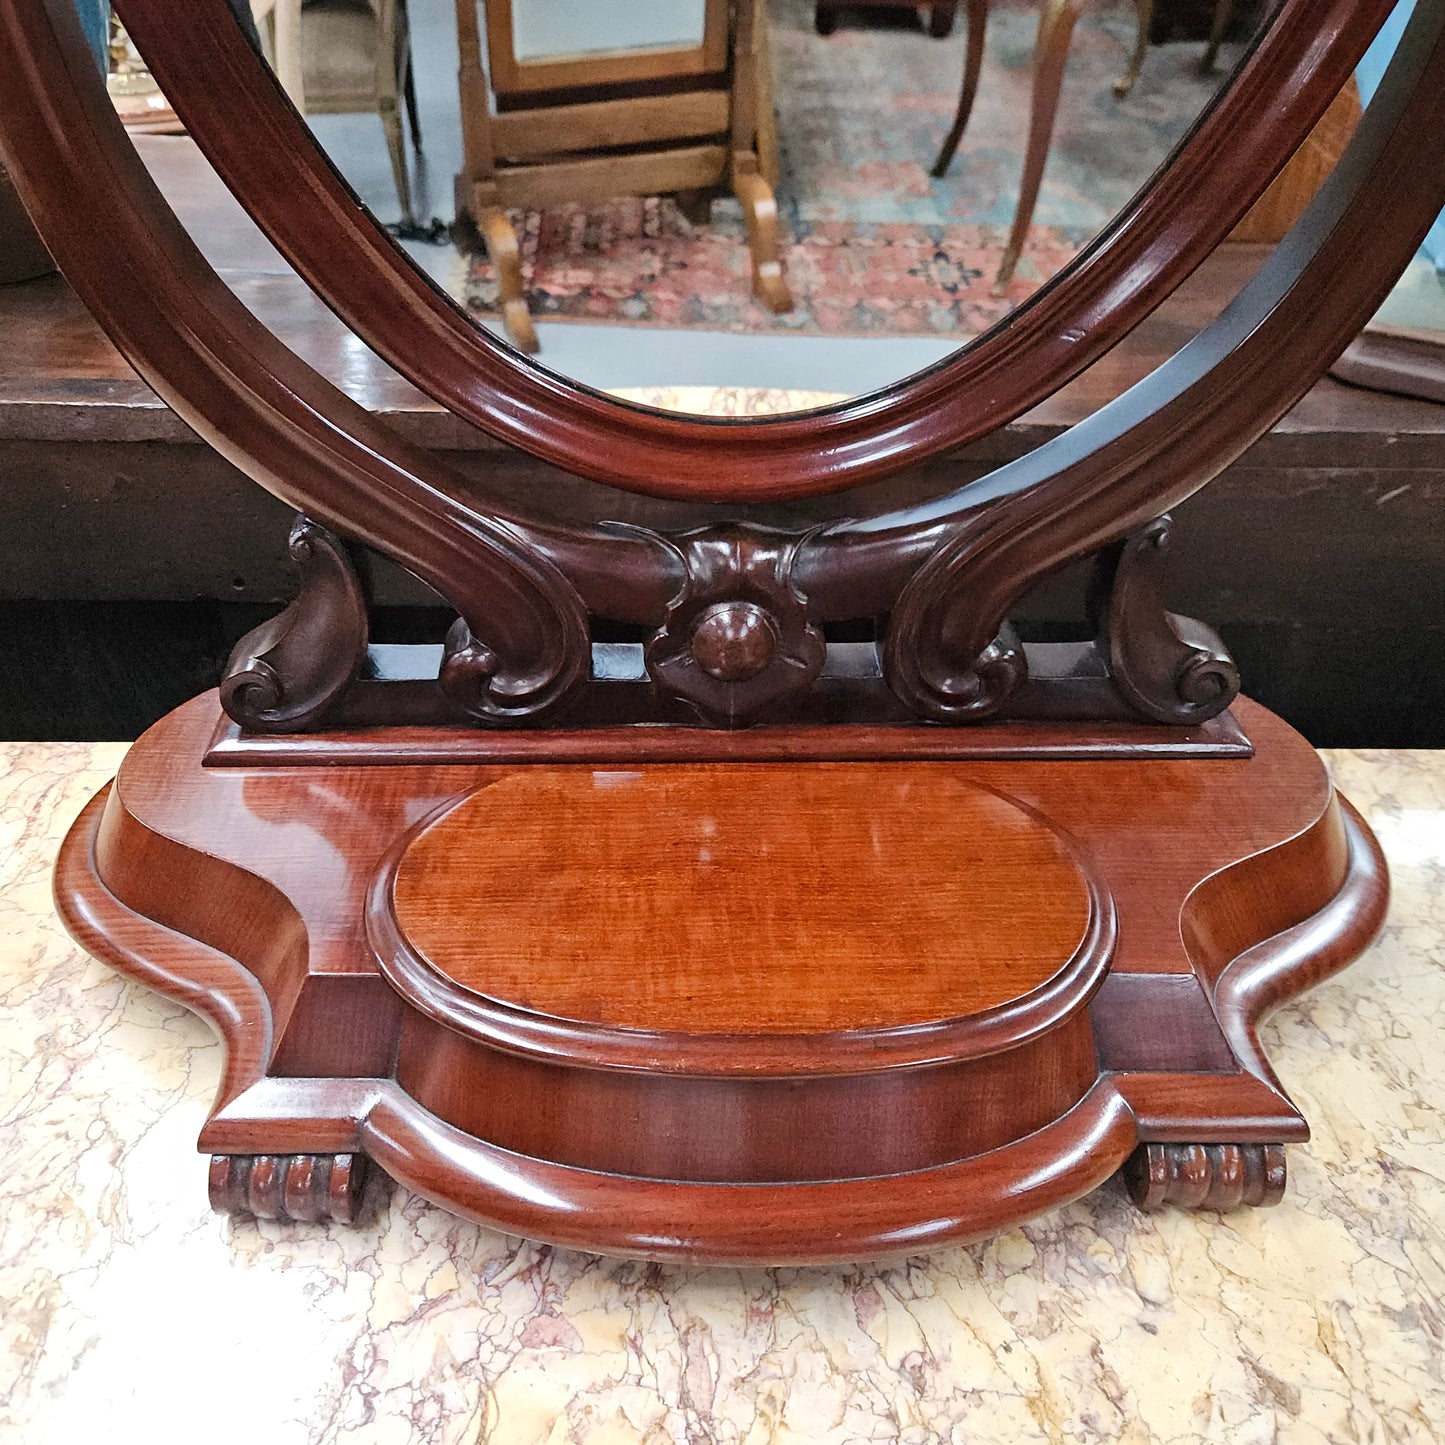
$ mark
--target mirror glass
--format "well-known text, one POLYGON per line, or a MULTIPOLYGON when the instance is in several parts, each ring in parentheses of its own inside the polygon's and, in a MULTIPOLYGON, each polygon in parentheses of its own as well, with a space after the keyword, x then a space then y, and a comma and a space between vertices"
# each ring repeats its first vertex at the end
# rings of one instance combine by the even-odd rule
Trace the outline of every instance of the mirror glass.
POLYGON ((1372 324, 1377 327, 1390 327, 1417 333, 1434 333, 1445 346, 1445 274, 1429 251, 1423 251, 1412 263, 1385 301, 1372 324))
POLYGON ((519 62, 640 50, 667 50, 701 46, 704 36, 704 0, 590 0, 583 6, 572 0, 511 0, 513 52, 519 62))
POLYGON ((1270 7, 1262 0, 1151 0, 1085 7, 1074 27, 1042 27, 1063 76, 1056 97, 1042 78, 1040 0, 996 0, 989 11, 973 108, 952 155, 946 153, 971 46, 964 3, 835 4, 827 0, 276 0, 233 0, 324 150, 411 256, 471 317, 551 370, 650 406, 733 416, 806 409, 875 390, 940 361, 1001 319, 1073 258, 1147 180, 1223 84, 1270 7), (1031 156, 1042 173, 1028 224, 1015 227, 1031 156), (1039 119, 1056 98, 1057 116, 1046 138, 1039 119))

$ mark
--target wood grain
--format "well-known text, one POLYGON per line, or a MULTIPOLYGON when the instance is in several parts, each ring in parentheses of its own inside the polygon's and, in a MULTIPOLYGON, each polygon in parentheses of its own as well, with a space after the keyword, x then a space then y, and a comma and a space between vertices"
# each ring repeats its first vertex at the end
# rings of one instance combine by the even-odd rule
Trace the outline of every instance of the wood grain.
POLYGON ((661 194, 714 187, 726 177, 728 152, 722 145, 699 145, 653 150, 637 155, 609 155, 570 160, 554 160, 545 165, 519 165, 498 171, 494 182, 504 205, 538 207, 594 202, 616 196, 661 194))
POLYGON ((455 727, 392 725, 379 735, 375 727, 282 734, 245 733, 229 717, 223 720, 204 758, 213 767, 386 766, 401 763, 521 764, 538 762, 608 764, 707 762, 1029 760, 1089 760, 1101 762, 1148 758, 1248 758, 1252 744, 1230 712, 1191 729, 1124 722, 991 722, 964 729, 900 725, 763 724, 731 732, 698 726, 629 725, 538 731, 485 732, 455 727))
POLYGON ((1349 80, 1297 152, 1230 235, 1233 242, 1278 243, 1303 212, 1339 160, 1360 119, 1362 110, 1357 83, 1349 80))
MULTIPOLYGON (((513 500, 545 484, 573 512, 620 514, 640 523, 675 527, 698 524, 700 509, 673 502, 627 497, 548 467, 453 417, 364 348, 260 235, 188 137, 141 137, 134 144, 189 233, 267 329, 415 444, 472 457, 470 483, 513 500)), ((0 438, 11 441, 193 444, 198 439, 139 377, 60 277, 0 288, 0 324, 8 343, 0 359, 0 438)), ((912 474, 787 514, 816 519, 841 502, 854 515, 866 515, 944 492, 990 464, 1012 459, 1075 424, 1141 380, 1219 312, 1267 258, 1266 247, 1233 243, 1219 249, 1155 314, 1078 378, 988 440, 912 474)), ((1325 379, 1248 454, 1250 466, 1277 468, 1382 467, 1404 447, 1408 458, 1397 465, 1427 466, 1445 419, 1439 407, 1371 394, 1325 379)), ((140 470, 143 459, 136 455, 127 469, 140 470)))
POLYGON ((435 968, 469 990, 548 1015, 625 1027, 702 1032, 793 1032, 899 1027, 981 1012, 1031 992, 1064 967, 1084 940, 1091 917, 1090 891, 1069 846, 1046 823, 996 794, 962 782, 944 765, 831 765, 806 762, 790 766, 673 766, 611 771, 539 767, 486 785, 424 828, 408 846, 395 873, 392 904, 402 936, 435 968))
MULTIPOLYGON (((965 697, 970 718, 999 707, 1021 680, 1017 665, 982 676, 977 666, 993 646, 1013 602, 1045 573, 1110 540, 1196 488, 1294 397, 1329 351, 1344 341, 1389 275, 1417 222, 1433 214, 1433 196, 1392 191, 1389 179, 1405 131, 1376 107, 1359 133, 1346 174, 1331 196, 1340 224, 1301 235, 1277 268, 1197 344, 1146 385, 1082 425, 1072 447, 1034 455, 992 477, 987 523, 963 526, 978 499, 957 495, 951 505, 882 519, 867 530, 842 522, 812 536, 799 557, 795 586, 825 612, 844 598, 870 615, 893 611, 886 675, 896 691, 928 715, 953 714, 953 698, 965 697), (1376 220, 1389 195, 1400 225, 1350 273, 1359 284, 1321 309, 1311 299, 1316 286, 1340 273, 1340 258, 1376 220), (1287 344, 1300 361, 1297 368, 1263 365, 1287 344), (954 523, 957 533, 920 568, 926 548, 954 523), (963 571, 974 574, 971 587, 957 585, 963 571)), ((522 534, 537 556, 509 549, 521 530, 466 508, 447 478, 398 455, 395 446, 369 433, 371 444, 340 456, 313 454, 310 498, 322 518, 335 517, 338 493, 380 526, 357 526, 358 533, 464 595, 476 587, 455 565, 456 529, 486 532, 508 563, 491 583, 517 583, 525 603, 500 615, 458 603, 468 617, 442 675, 448 691, 478 715, 535 716, 557 706, 580 680, 577 602, 557 576, 596 567, 606 573, 587 600, 606 616, 628 594, 654 596, 670 567, 663 547, 627 553, 595 536, 530 527, 522 534), (424 540, 411 518, 397 521, 356 473, 373 470, 382 447, 410 479, 402 493, 433 511, 437 525, 424 540), (490 660, 499 652, 523 653, 549 641, 546 665, 495 674, 490 660), (540 623, 548 610, 567 638, 540 623), (516 701, 523 671, 533 686, 516 701), (514 635, 488 637, 507 621, 514 635)), ((214 345, 286 373, 292 392, 306 390, 343 433, 359 430, 301 367, 258 347, 228 319, 214 345)), ((1423 12, 1402 55, 1421 74, 1421 87, 1400 109, 1426 128, 1437 122, 1431 66, 1445 68, 1430 52, 1438 17, 1423 12)), ((251 372, 249 384, 228 381, 229 415, 248 408, 251 438, 275 438, 275 392, 251 372)), ((200 361, 192 341, 168 336, 166 349, 178 400, 200 361)), ((297 482, 270 458, 252 457, 260 474, 289 491, 297 482)), ((46 92, 47 119, 34 133, 47 138, 63 86, 46 92)), ((142 319, 111 307, 116 326, 141 327, 142 319)), ((47 55, 44 30, 26 37, 37 55, 47 55)), ((96 305, 115 300, 97 276, 96 305)), ((91 266, 97 259, 77 247, 74 264, 91 266)), ((35 166, 31 184, 47 185, 44 165, 35 166)), ((211 288, 207 304, 230 314, 211 288)), ((193 257, 176 264, 194 274, 193 257)), ((165 287, 170 270, 151 281, 165 287)))
POLYGON ((491 139, 497 158, 519 161, 600 148, 676 141, 725 134, 730 124, 729 94, 724 89, 665 96, 644 96, 531 108, 520 112, 503 112, 491 118, 491 139))

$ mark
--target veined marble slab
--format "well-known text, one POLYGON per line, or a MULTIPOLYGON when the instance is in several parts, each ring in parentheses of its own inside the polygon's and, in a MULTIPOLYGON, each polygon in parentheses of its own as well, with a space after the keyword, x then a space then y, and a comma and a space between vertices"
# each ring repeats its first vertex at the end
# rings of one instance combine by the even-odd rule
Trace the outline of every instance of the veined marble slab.
POLYGON ((1277 1017, 1266 1039, 1281 1076, 1316 1127, 1313 1143, 1289 1150, 1290 1188, 1280 1208, 1225 1216, 1135 1213, 1115 1186, 991 1242, 886 1268, 712 1272, 604 1261, 515 1240, 454 1219, 400 1189, 365 1229, 228 1221, 206 1211, 206 1164, 193 1145, 219 1076, 219 1050, 203 1023, 87 959, 52 915, 49 870, 64 827, 120 761, 120 745, 0 745, 0 1442, 48 1445, 103 1441, 184 1445, 464 1445, 474 1442, 972 1442, 1231 1442, 1442 1442, 1445 1432, 1445 753, 1332 753, 1340 783, 1375 826, 1392 864, 1396 900, 1384 938, 1356 967, 1277 1017))

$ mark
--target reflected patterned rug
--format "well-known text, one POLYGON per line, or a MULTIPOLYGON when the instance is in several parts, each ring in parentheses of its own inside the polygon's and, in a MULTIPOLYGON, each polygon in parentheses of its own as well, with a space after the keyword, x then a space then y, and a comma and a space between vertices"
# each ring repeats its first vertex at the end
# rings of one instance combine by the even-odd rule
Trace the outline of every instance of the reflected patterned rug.
MULTIPOLYGON (((1198 44, 1152 47, 1135 91, 1121 103, 1109 88, 1124 66, 1133 36, 1133 7, 1087 14, 1076 31, 1056 134, 1029 244, 1007 298, 989 296, 1011 219, 1023 154, 1038 4, 1012 0, 994 7, 975 114, 947 179, 936 181, 927 173, 953 115, 962 64, 963 26, 948 41, 931 40, 918 25, 863 28, 872 11, 825 39, 813 33, 811 0, 773 0, 773 40, 782 169, 778 198, 787 242, 785 264, 796 307, 776 317, 751 300, 742 214, 731 197, 714 201, 710 224, 693 227, 669 199, 622 200, 602 206, 516 213, 531 313, 538 319, 737 332, 854 335, 973 335, 991 325, 1068 261, 1150 175, 1213 93, 1215 82, 1197 76, 1198 44)), ((462 293, 468 307, 481 314, 495 312, 497 293, 489 262, 482 258, 470 261, 462 293)))

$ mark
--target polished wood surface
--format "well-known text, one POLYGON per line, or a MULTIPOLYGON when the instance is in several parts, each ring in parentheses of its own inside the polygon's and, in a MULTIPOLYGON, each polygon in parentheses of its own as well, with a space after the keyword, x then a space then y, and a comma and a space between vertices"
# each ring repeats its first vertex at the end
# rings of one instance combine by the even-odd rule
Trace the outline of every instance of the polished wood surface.
POLYGON ((728 152, 721 144, 674 145, 640 154, 604 155, 562 159, 554 158, 540 164, 523 164, 511 167, 497 177, 496 183, 501 203, 510 208, 540 208, 583 204, 617 196, 665 194, 716 188, 727 173, 728 152))
MULTIPOLYGON (((1421 10, 1398 55, 1407 83, 1371 110, 1326 201, 1321 225, 1302 228, 1221 319, 1150 379, 1077 427, 1068 445, 1042 448, 943 501, 866 521, 845 518, 803 536, 732 522, 686 538, 585 527, 476 507, 460 478, 386 433, 254 327, 175 226, 154 224, 155 193, 106 120, 100 95, 68 95, 81 71, 80 40, 67 9, 45 0, 45 16, 0 10, 34 61, 35 102, 0 109, 36 218, 55 221, 68 273, 175 405, 265 483, 316 519, 393 557, 439 590, 462 618, 448 636, 437 680, 449 701, 480 722, 512 724, 549 720, 574 703, 588 680, 588 615, 662 626, 648 642, 648 670, 658 691, 715 725, 739 726, 813 695, 822 623, 888 615, 881 651, 886 686, 918 718, 962 724, 1005 711, 1027 680, 1027 658, 1008 622, 1012 606, 1048 574, 1122 540, 1192 493, 1291 404, 1363 321, 1438 208, 1434 192, 1401 192, 1391 181, 1395 165, 1436 123, 1445 129, 1435 81, 1445 68, 1438 13, 1421 10), (59 182, 57 136, 76 131, 92 146, 112 209, 136 242, 119 249, 136 274, 133 288, 114 283, 114 251, 101 258, 62 226, 74 194, 59 182), (700 606, 744 600, 780 643, 749 677, 700 684, 707 665, 687 656, 700 606), (127 298, 146 289, 174 303, 136 310, 127 298), (1383 239, 1373 231, 1385 206, 1396 221, 1383 239), (1348 291, 1337 285, 1346 257, 1354 257, 1348 291), (1330 308, 1313 301, 1322 286, 1332 287, 1330 308)), ((1179 657, 1121 692, 1147 698, 1146 715, 1195 721, 1201 708, 1227 706, 1232 665, 1205 629, 1175 628, 1179 657)), ((278 147, 308 168, 310 208, 249 196, 278 239, 305 209, 312 240, 349 215, 353 242, 357 214, 301 136, 278 147)), ((326 264, 315 278, 339 311, 360 267, 326 264)), ((820 421, 810 433, 840 483, 846 469, 820 421)), ((273 130, 294 122, 268 85, 265 115, 273 130)), ((889 467, 900 465, 908 452, 897 426, 888 431, 889 467)), ((375 342, 374 311, 351 319, 375 342)), ((1222 109, 1239 119, 1248 85, 1222 109)), ((373 277, 384 290, 399 277, 384 267, 373 277)), ((443 358, 431 354, 426 379, 433 381, 443 358)), ((781 447, 790 422, 769 429, 781 447)), ((1254 56, 1278 44, 1276 27, 1254 56)), ((1168 176, 1189 174, 1181 157, 1168 176)), ((247 196, 246 175, 230 175, 247 196)))
POLYGON ((226 718, 205 754, 206 765, 216 767, 383 766, 401 763, 575 763, 608 764, 707 762, 1033 760, 1111 761, 1124 759, 1248 757, 1253 748, 1231 712, 1227 712, 1196 727, 1156 726, 1123 721, 1051 724, 1040 721, 986 723, 960 731, 921 726, 760 725, 739 731, 696 727, 603 726, 573 730, 483 732, 473 729, 394 725, 379 736, 374 727, 255 735, 226 718))
MULTIPOLYGON (((593 770, 413 764, 387 767, 206 768, 201 762, 219 715, 213 694, 166 720, 130 752, 114 789, 76 825, 56 879, 61 912, 89 949, 211 1017, 231 1048, 227 1081, 202 1147, 228 1158, 366 1154, 389 1173, 465 1214, 561 1243, 659 1257, 772 1262, 872 1257, 976 1237, 1089 1189, 1122 1164, 1139 1142, 1272 1145, 1304 1138, 1305 1126, 1258 1052, 1254 1029, 1275 1002, 1345 964, 1380 925, 1386 890, 1371 839, 1335 798, 1316 754, 1267 712, 1240 702, 1254 757, 1095 763, 992 761, 890 767, 938 775, 943 799, 978 788, 1069 838, 1116 922, 1064 981, 969 1017, 899 1027, 786 1035, 655 1027, 692 1016, 652 1008, 651 1028, 576 1022, 460 989, 427 993, 396 968, 376 919, 389 874, 430 820, 462 807, 456 847, 472 847, 489 793, 591 776, 593 770)), ((678 772, 763 776, 797 795, 800 834, 816 827, 805 807, 814 770, 845 777, 868 766, 731 767, 678 772)), ((873 901, 848 888, 867 858, 856 850, 806 865, 844 909, 873 901)), ((820 996, 836 980, 840 1018, 859 1017, 862 971, 819 966, 800 986, 820 996)), ((630 979, 597 969, 598 1014, 645 1024, 630 979)), ((592 924, 597 954, 617 946, 615 916, 576 918, 558 904, 549 922, 562 940, 592 924)), ((906 1018, 889 944, 879 944, 877 1017, 906 1018)), ((692 901, 653 947, 682 966, 692 901)), ((705 889, 708 867, 693 852, 665 887, 705 889)), ((485 947, 517 930, 495 925, 482 905, 472 934, 485 947)), ((761 980, 755 1017, 776 1024, 780 1003, 761 980)), ((993 917, 1034 880, 1016 873, 993 917)), ((972 920, 959 916, 947 931, 966 946, 972 920)), ((1208 1197, 1234 1197, 1228 1167, 1208 1197)), ((489 866, 479 842, 465 865, 489 866)), ((932 907, 898 878, 895 892, 932 907)), ((455 873, 433 880, 454 897, 455 873)), ((818 886, 794 904, 807 912, 818 886)))
POLYGON ((1362 110, 1358 85, 1352 78, 1344 87, 1299 150, 1231 234, 1231 239, 1240 242, 1277 243, 1300 217, 1340 159, 1360 119, 1362 110))
MULTIPOLYGON (((1095 1186, 1143 1144, 1188 1146, 1143 1160, 1144 1195, 1230 1203, 1274 1197, 1273 1149, 1308 1132, 1260 1050, 1258 1023, 1278 1001, 1346 964, 1379 925, 1386 895, 1376 849, 1304 741, 1258 707, 1239 703, 1250 756, 978 759, 937 764, 634 766, 642 781, 609 794, 592 771, 420 757, 382 766, 208 767, 219 699, 206 694, 151 730, 68 840, 56 879, 61 912, 95 952, 207 1014, 241 1058, 205 1131, 226 1206, 322 1212, 360 1155, 474 1218, 565 1244, 665 1258, 806 1263, 904 1253, 998 1229, 1095 1186), (593 871, 639 863, 639 890, 619 899, 573 871, 548 898, 547 871, 589 849, 593 871), (733 882, 700 905, 716 856, 693 829, 711 816, 733 882), (928 791, 891 802, 883 775, 928 774, 928 791), (642 989, 624 949, 660 957, 659 979, 642 989), (944 965, 947 937, 989 966, 944 965)), ((304 585, 293 606, 240 641, 221 702, 250 733, 313 727, 370 682, 365 581, 349 545, 363 543, 432 585, 457 614, 425 685, 446 715, 499 730, 599 718, 595 622, 642 628, 639 726, 738 728, 790 719, 852 727, 827 711, 859 646, 868 690, 923 729, 1012 717, 1042 679, 1010 613, 1032 586, 1077 560, 1096 562, 1077 682, 1157 726, 1197 727, 1235 700, 1239 669, 1210 627, 1167 608, 1168 509, 1196 491, 1293 405, 1369 316, 1445 200, 1445 178, 1418 170, 1418 151, 1445 137, 1445 0, 1418 6, 1385 86, 1318 204, 1222 315, 1143 382, 1060 438, 970 484, 906 507, 776 526, 736 513, 665 533, 483 503, 460 474, 359 407, 256 323, 163 206, 97 84, 69 0, 0 0, 0 34, 23 60, 0 95, 4 156, 57 261, 119 346, 182 418, 302 515, 292 535, 304 585), (867 643, 845 644, 824 629, 867 623, 867 643), (103 237, 75 219, 105 213, 103 237)), ((1078 371, 1149 313, 1218 240, 1312 126, 1363 46, 1384 4, 1286 0, 1223 103, 1079 263, 971 353, 884 393, 817 417, 729 427, 631 412, 517 362, 414 273, 325 162, 219 0, 122 0, 123 13, 203 148, 289 259, 358 335, 459 416, 582 474, 646 494, 737 503, 838 491, 978 437, 1078 371)), ((733 125, 733 172, 753 140, 733 125)))
POLYGON ((551 105, 540 111, 507 111, 491 117, 491 139, 496 156, 516 161, 526 161, 570 151, 585 151, 607 146, 649 145, 723 134, 730 125, 729 93, 725 90, 703 90, 672 96, 647 95, 617 99, 551 105))
POLYGON ((1089 887, 1066 840, 1016 803, 961 781, 946 764, 815 765, 742 768, 665 766, 643 771, 532 768, 482 788, 419 832, 401 857, 392 888, 400 933, 431 966, 470 990, 540 1013, 626 1027, 709 1032, 894 1028, 983 1011, 1031 992, 1063 968, 1085 939, 1092 909, 1089 887))
MULTIPOLYGON (((10 691, 5 712, 12 737, 85 727, 87 736, 133 736, 188 694, 216 680, 234 638, 257 620, 218 621, 249 606, 283 604, 295 586, 283 542, 290 514, 199 440, 132 371, 59 278, 0 290, 0 460, 9 481, 0 498, 0 533, 8 537, 2 588, 12 598, 65 598, 64 605, 11 610, 10 670, 29 685, 10 691), (145 600, 123 613, 99 600, 145 600)), ((1218 621, 1257 691, 1317 741, 1437 743, 1443 597, 1435 583, 1445 518, 1431 500, 1440 488, 1445 408, 1324 380, 1232 467, 1180 510, 1186 539, 1172 562, 1172 604, 1218 621), (1412 706, 1381 710, 1376 697, 1402 675, 1412 677, 1412 706)), ((446 449, 475 495, 511 508, 541 495, 561 513, 668 527, 696 525, 701 509, 621 495, 514 453, 443 413, 353 339, 246 220, 187 139, 141 138, 151 169, 231 286, 286 342, 412 441, 446 449)), ((1263 248, 1229 246, 1111 356, 1027 417, 945 462, 847 496, 850 514, 865 515, 939 494, 1037 445, 1112 398, 1195 334, 1260 264, 1263 248)), ((1069 584, 1047 585, 1020 607, 1022 617, 1058 628, 1075 614, 1069 584)), ((377 570, 378 603, 426 603, 429 595, 396 568, 377 570)), ((772 520, 811 524, 824 514, 821 502, 771 513, 772 520)))

